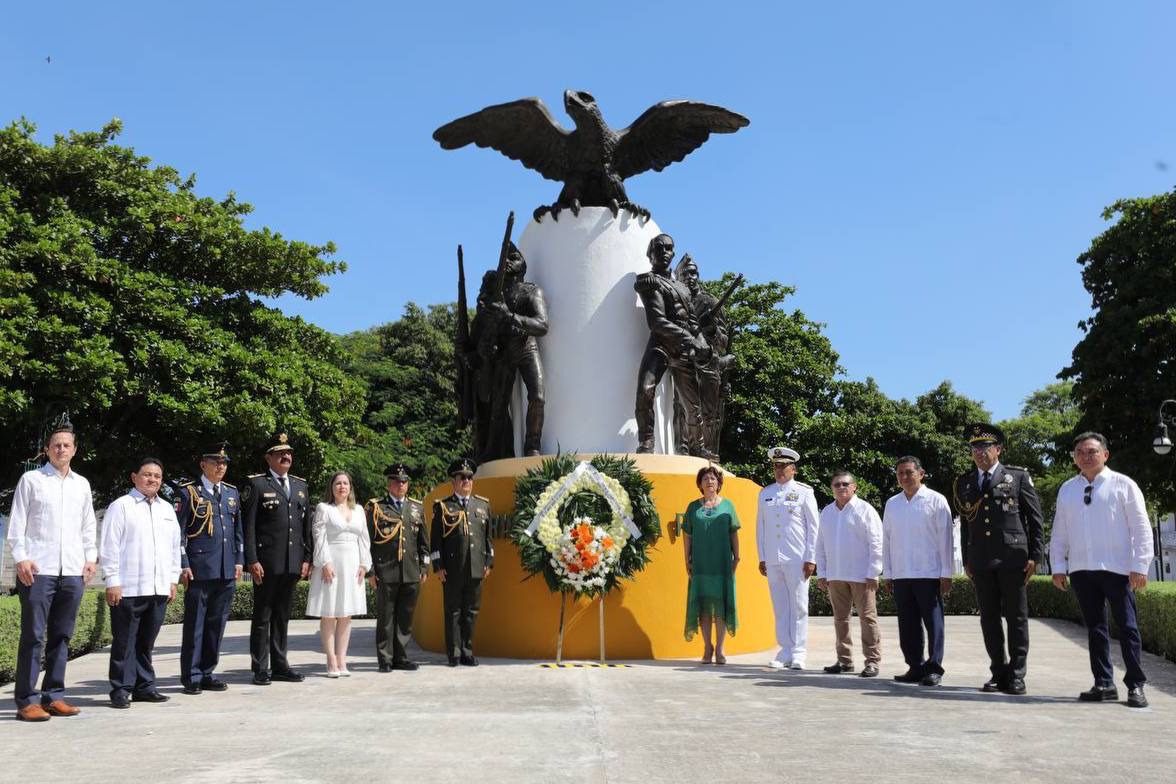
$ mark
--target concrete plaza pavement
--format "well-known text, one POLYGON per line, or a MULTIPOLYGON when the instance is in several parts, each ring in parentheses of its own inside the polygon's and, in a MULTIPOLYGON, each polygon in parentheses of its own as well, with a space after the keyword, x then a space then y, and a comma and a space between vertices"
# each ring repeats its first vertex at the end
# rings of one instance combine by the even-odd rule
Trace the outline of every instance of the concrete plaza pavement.
MULTIPOLYGON (((1176 664, 1146 654, 1150 708, 1136 711, 1119 704, 1080 704, 1074 697, 1091 683, 1083 628, 1065 621, 1032 621, 1027 697, 977 692, 988 672, 977 617, 950 617, 947 624, 947 675, 939 689, 894 683, 902 667, 894 618, 883 618, 884 654, 881 677, 828 676, 819 669, 834 660, 831 618, 811 618, 808 670, 777 672, 764 667, 772 652, 732 657, 723 668, 686 661, 630 662, 627 667, 550 669, 531 661, 484 660, 479 668, 447 668, 438 654, 419 653, 420 671, 380 674, 375 667, 373 621, 357 621, 352 643, 352 678, 327 680, 314 620, 291 623, 291 662, 308 676, 304 683, 250 684, 247 622, 230 623, 222 665, 229 692, 182 695, 178 681, 179 625, 164 627, 156 649, 156 667, 169 703, 112 710, 107 700, 107 650, 71 661, 67 673, 69 699, 83 708, 80 716, 33 725, 12 720, 11 683, 0 693, 0 779, 49 781, 314 782, 364 781, 495 782, 791 782, 795 781, 960 782, 1030 781, 1165 782, 1176 780, 1176 746, 1170 739, 1176 713, 1176 664)), ((1117 678, 1123 676, 1116 646, 1117 678)))

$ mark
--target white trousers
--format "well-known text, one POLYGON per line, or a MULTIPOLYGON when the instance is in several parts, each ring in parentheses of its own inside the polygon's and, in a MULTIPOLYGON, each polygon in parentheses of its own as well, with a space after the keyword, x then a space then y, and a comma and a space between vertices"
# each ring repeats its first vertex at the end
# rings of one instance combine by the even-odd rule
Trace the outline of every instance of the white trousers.
POLYGON ((806 659, 807 625, 809 594, 809 580, 803 575, 803 562, 798 560, 786 563, 767 563, 767 576, 776 622, 776 637, 781 649, 776 658, 783 663, 795 663, 804 664, 806 659))

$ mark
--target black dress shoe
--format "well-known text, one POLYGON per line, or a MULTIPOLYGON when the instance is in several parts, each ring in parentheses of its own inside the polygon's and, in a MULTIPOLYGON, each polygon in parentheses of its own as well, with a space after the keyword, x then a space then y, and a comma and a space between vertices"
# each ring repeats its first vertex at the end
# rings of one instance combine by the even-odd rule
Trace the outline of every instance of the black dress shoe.
POLYGON ((473 667, 478 666, 478 661, 475 657, 471 655, 467 656, 464 655, 460 657, 460 663, 465 666, 469 666, 473 667))
POLYGON ((1104 687, 1096 684, 1090 689, 1079 694, 1077 700, 1085 702, 1098 702, 1109 701, 1113 702, 1118 700, 1118 692, 1115 686, 1104 687))
POLYGON ((378 666, 378 671, 381 673, 388 673, 393 670, 393 666, 388 664, 380 663, 378 666))
POLYGON ((110 696, 111 707, 118 709, 129 709, 130 705, 130 701, 127 695, 122 693, 110 696))
POLYGON ((210 677, 202 680, 200 686, 204 690, 217 692, 226 691, 228 688, 228 683, 214 677, 210 677))
POLYGON ((981 686, 980 691, 987 693, 994 693, 1003 691, 1003 679, 993 676, 981 686))
POLYGON ((933 672, 926 675, 919 681, 922 686, 936 687, 940 685, 942 676, 938 673, 933 672))
POLYGON ((407 660, 404 661, 394 662, 391 669, 399 670, 414 671, 419 669, 419 665, 415 662, 407 660))
POLYGON ((201 684, 188 682, 183 684, 183 693, 190 695, 200 695, 202 692, 201 684))
POLYGON ((137 702, 161 703, 167 701, 171 698, 155 690, 136 692, 132 694, 132 701, 137 702))
POLYGON ((1012 695, 1023 695, 1027 693, 1027 689, 1024 680, 1020 678, 1012 678, 1008 683, 1006 688, 1004 689, 1005 693, 1012 695))
POLYGON ((1134 708, 1144 708, 1148 707, 1148 701, 1145 695, 1143 686, 1139 685, 1129 688, 1127 700, 1127 706, 1134 708))
POLYGON ((900 675, 895 675, 894 680, 901 683, 919 683, 922 679, 922 674, 912 668, 900 675))
POLYGON ((283 671, 275 671, 271 677, 273 681, 292 682, 302 682, 305 680, 305 676, 293 670, 285 670, 283 671))
POLYGON ((254 685, 264 686, 268 686, 271 684, 272 680, 269 674, 264 672, 259 672, 254 674, 252 681, 254 685))
POLYGON ((825 667, 824 666, 823 671, 828 674, 835 674, 850 673, 854 672, 854 667, 851 665, 843 665, 839 662, 825 667))
POLYGON ((447 665, 450 667, 458 667, 458 658, 450 656, 447 660, 447 665))

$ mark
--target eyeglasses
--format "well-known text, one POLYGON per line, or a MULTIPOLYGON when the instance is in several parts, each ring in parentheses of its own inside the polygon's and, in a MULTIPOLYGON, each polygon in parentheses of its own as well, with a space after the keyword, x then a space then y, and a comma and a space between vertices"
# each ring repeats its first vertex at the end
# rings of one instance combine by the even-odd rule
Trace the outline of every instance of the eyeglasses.
POLYGON ((1092 457, 1100 454, 1104 451, 1099 448, 1090 448, 1088 449, 1075 449, 1073 452, 1075 456, 1082 457, 1092 457))
POLYGON ((836 482, 832 483, 832 488, 846 488, 851 486, 854 484, 851 482, 836 482))
POLYGON ((1084 504, 1089 506, 1092 501, 1092 496, 1093 486, 1088 484, 1084 491, 1084 496, 1083 500, 1084 504))

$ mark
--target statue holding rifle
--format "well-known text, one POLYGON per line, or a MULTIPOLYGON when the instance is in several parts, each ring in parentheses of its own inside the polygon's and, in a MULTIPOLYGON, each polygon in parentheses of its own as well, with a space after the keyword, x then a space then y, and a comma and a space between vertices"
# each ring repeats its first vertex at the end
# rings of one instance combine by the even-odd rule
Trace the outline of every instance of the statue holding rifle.
POLYGON ((547 305, 542 291, 536 284, 525 281, 526 261, 510 238, 514 216, 511 212, 501 248, 498 268, 484 274, 477 300, 477 311, 472 323, 467 322, 463 262, 459 255, 459 300, 457 354, 461 364, 458 389, 463 423, 472 423, 474 427, 474 449, 478 462, 515 456, 510 406, 516 375, 521 375, 527 395, 527 402, 523 451, 525 455, 539 455, 544 417, 544 380, 537 339, 548 331, 547 305))

